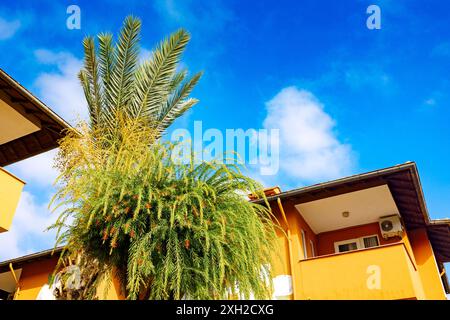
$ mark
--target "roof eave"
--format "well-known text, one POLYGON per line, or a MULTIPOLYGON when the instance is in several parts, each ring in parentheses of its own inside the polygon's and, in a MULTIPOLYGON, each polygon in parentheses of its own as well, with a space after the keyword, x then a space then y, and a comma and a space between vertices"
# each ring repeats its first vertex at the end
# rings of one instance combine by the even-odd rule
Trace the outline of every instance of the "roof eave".
POLYGON ((10 75, 0 68, 0 78, 1 78, 27 98, 32 103, 37 106, 43 111, 51 118, 63 127, 66 128, 72 128, 70 124, 52 110, 41 101, 17 81, 13 79, 10 75))

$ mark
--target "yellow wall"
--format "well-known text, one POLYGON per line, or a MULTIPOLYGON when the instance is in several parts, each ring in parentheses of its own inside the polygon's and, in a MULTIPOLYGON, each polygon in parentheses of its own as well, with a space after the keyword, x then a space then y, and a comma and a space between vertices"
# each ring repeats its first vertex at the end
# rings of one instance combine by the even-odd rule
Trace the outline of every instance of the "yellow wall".
POLYGON ((417 291, 417 279, 413 275, 415 270, 412 262, 409 258, 403 243, 397 243, 359 251, 354 251, 312 259, 300 261, 297 268, 299 276, 300 287, 298 299, 416 299, 421 293, 417 291))
POLYGON ((20 289, 18 297, 15 299, 22 300, 34 300, 43 286, 48 283, 49 277, 52 273, 57 263, 58 259, 55 257, 42 260, 30 262, 22 267, 22 272, 21 276, 19 280, 19 285, 20 289))
POLYGON ((0 233, 7 231, 10 227, 23 187, 25 183, 4 169, 0 167, 0 233))
POLYGON ((117 278, 116 279, 113 275, 112 280, 111 278, 107 279, 100 284, 97 289, 97 296, 98 296, 100 300, 121 300, 125 299, 124 293, 117 278))

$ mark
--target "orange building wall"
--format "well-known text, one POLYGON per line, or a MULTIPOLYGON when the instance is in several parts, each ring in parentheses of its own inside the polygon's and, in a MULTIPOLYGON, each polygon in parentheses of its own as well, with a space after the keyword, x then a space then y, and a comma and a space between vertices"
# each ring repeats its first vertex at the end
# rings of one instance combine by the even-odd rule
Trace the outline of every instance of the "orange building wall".
POLYGON ((445 293, 440 276, 439 270, 437 266, 432 248, 425 228, 413 230, 408 232, 408 236, 414 255, 416 263, 418 269, 426 299, 431 299, 435 300, 442 299, 446 299, 445 293))
POLYGON ((277 243, 278 247, 277 251, 272 258, 273 276, 275 277, 279 275, 291 275, 294 294, 284 298, 298 299, 297 295, 299 291, 298 286, 298 282, 296 279, 296 272, 292 272, 292 270, 296 270, 298 261, 304 258, 301 243, 301 230, 304 230, 306 238, 307 250, 308 257, 312 257, 312 251, 309 242, 311 240, 313 241, 316 252, 317 252, 317 241, 316 236, 314 233, 295 208, 293 203, 288 201, 282 201, 282 206, 285 212, 289 227, 288 229, 277 203, 271 203, 271 209, 279 224, 284 231, 277 231, 277 243))
MULTIPOLYGON (((312 257, 312 250, 310 244, 310 239, 313 242, 316 253, 318 252, 318 245, 316 236, 309 226, 294 207, 293 203, 287 201, 282 203, 283 209, 284 209, 289 226, 290 240, 290 246, 293 263, 295 263, 304 258, 301 243, 301 230, 304 230, 306 237, 307 251, 308 257, 312 257)), ((289 247, 287 233, 287 226, 277 204, 272 202, 271 207, 272 211, 281 227, 285 232, 281 230, 277 230, 277 241, 278 251, 273 258, 273 269, 275 275, 291 274, 289 254, 289 247)))
POLYGON ((305 231, 307 252, 308 257, 312 257, 313 253, 310 244, 310 239, 313 243, 317 254, 317 250, 318 246, 316 234, 312 230, 300 214, 295 207, 293 202, 289 201, 283 202, 283 207, 286 213, 292 234, 293 242, 293 255, 296 261, 298 261, 304 258, 302 252, 303 249, 301 245, 301 230, 305 231))
POLYGON ((288 244, 288 240, 285 233, 281 230, 277 230, 276 249, 273 255, 272 260, 272 267, 274 275, 284 275, 291 274, 289 260, 288 244))
MULTIPOLYGON (((19 285, 20 289, 19 294, 16 299, 19 300, 35 300, 43 286, 48 283, 49 277, 53 272, 57 264, 58 258, 54 257, 55 258, 48 258, 41 260, 31 262, 22 267, 22 272, 19 281, 19 285)), ((101 284, 96 292, 101 300, 120 300, 125 298, 120 288, 120 285, 117 279, 113 278, 110 284, 109 283, 106 291, 106 282, 101 284)))
POLYGON ((34 300, 43 286, 48 283, 49 277, 52 273, 57 263, 58 259, 57 257, 52 258, 38 261, 31 262, 22 267, 22 273, 19 280, 19 285, 20 291, 17 300, 34 300))

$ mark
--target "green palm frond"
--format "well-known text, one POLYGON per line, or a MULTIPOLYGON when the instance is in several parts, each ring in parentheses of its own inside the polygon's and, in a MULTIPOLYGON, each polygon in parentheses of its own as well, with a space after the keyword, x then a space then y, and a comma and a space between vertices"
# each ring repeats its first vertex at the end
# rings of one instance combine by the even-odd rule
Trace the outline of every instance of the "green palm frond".
POLYGON ((110 105, 108 105, 109 111, 114 112, 127 106, 133 89, 136 67, 138 63, 140 33, 141 23, 139 19, 130 16, 126 18, 118 40, 112 55, 114 58, 114 65, 111 71, 109 84, 110 88, 109 93, 111 97, 110 105))
POLYGON ((190 35, 183 29, 178 30, 159 43, 152 53, 150 58, 139 64, 139 46, 141 21, 131 16, 126 18, 117 42, 113 45, 113 36, 109 33, 102 33, 97 36, 98 42, 98 58, 93 37, 87 37, 83 42, 85 54, 84 67, 79 76, 88 103, 91 126, 95 127, 99 124, 110 131, 104 134, 109 134, 116 129, 116 112, 131 118, 146 117, 149 126, 158 130, 158 137, 177 118, 196 103, 197 99, 187 99, 202 74, 198 73, 186 82, 187 70, 177 70, 181 57, 190 39, 190 35))
POLYGON ((168 91, 171 92, 172 92, 177 89, 178 86, 182 83, 186 76, 187 76, 188 72, 186 69, 184 69, 175 73, 175 74, 172 78, 169 84, 168 91))
POLYGON ((85 70, 80 70, 78 77, 82 86, 86 101, 87 101, 89 115, 90 117, 90 121, 93 126, 95 126, 97 122, 96 113, 95 115, 94 106, 95 106, 94 99, 91 89, 91 84, 89 80, 88 72, 85 70))
POLYGON ((198 103, 198 99, 191 98, 177 104, 172 108, 167 108, 165 113, 161 114, 161 121, 157 121, 156 130, 158 139, 162 134, 174 121, 178 117, 183 114, 193 106, 198 103))
POLYGON ((89 109, 89 113, 91 118, 92 124, 95 125, 100 121, 100 116, 102 105, 102 95, 99 76, 98 68, 98 64, 95 47, 94 39, 91 37, 87 37, 83 40, 84 54, 84 70, 80 72, 79 77, 82 83, 85 95, 88 102, 89 109))
POLYGON ((112 34, 108 33, 102 33, 98 35, 99 49, 99 67, 101 79, 102 89, 102 101, 101 124, 104 126, 114 126, 114 114, 108 111, 112 108, 106 108, 106 106, 114 105, 113 94, 112 96, 111 77, 112 71, 115 67, 114 53, 113 38, 112 34))
POLYGON ((106 87, 110 85, 111 74, 114 67, 114 55, 113 38, 112 34, 108 33, 102 33, 98 35, 99 49, 99 66, 101 77, 102 77, 105 91, 112 90, 106 87))
MULTIPOLYGON (((160 111, 170 93, 170 86, 173 82, 174 77, 177 65, 184 50, 190 38, 189 34, 185 31, 181 29, 174 33, 168 38, 162 41, 153 52, 151 58, 140 67, 137 74, 136 88, 133 101, 133 111, 137 117, 140 116, 146 117, 150 121, 155 121, 157 115, 160 111)), ((175 81, 179 80, 175 77, 175 81)))
POLYGON ((202 72, 198 72, 200 73, 195 74, 192 78, 180 85, 178 87, 169 97, 166 101, 164 105, 157 116, 156 127, 157 134, 160 135, 172 124, 174 120, 182 115, 199 101, 197 99, 187 98, 202 76, 202 72))

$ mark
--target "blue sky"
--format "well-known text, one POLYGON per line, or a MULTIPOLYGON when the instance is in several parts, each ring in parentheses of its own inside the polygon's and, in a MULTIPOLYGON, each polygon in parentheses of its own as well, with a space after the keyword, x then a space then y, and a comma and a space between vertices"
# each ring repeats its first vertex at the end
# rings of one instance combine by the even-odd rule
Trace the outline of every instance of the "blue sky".
MULTIPOLYGON (((192 127, 194 120, 203 120, 203 128, 281 128, 281 166, 279 176, 262 179, 267 184, 277 184, 286 189, 398 164, 409 160, 417 162, 431 218, 448 218, 450 201, 450 172, 446 163, 450 156, 450 95, 450 25, 448 1, 357 0, 329 1, 306 0, 300 1, 134 1, 4 1, 0 6, 0 66, 61 115, 71 121, 85 113, 83 98, 75 76, 81 65, 83 36, 104 31, 117 32, 126 14, 135 14, 143 20, 142 43, 144 57, 160 39, 180 27, 186 28, 193 36, 182 63, 193 72, 204 70, 204 76, 193 94, 201 103, 176 123, 176 127, 192 127), (366 26, 366 9, 372 3, 381 7, 382 30, 369 30, 366 26), (66 26, 66 7, 76 3, 81 9, 81 30, 69 30, 66 26)), ((53 191, 50 182, 55 173, 50 164, 53 153, 48 153, 9 167, 28 182, 15 221, 16 229, 29 231, 25 237, 18 231, 0 235, 0 242, 9 249, 0 255, 0 260, 52 246, 50 234, 43 236, 41 230, 52 218, 48 216, 47 203, 53 191)))

